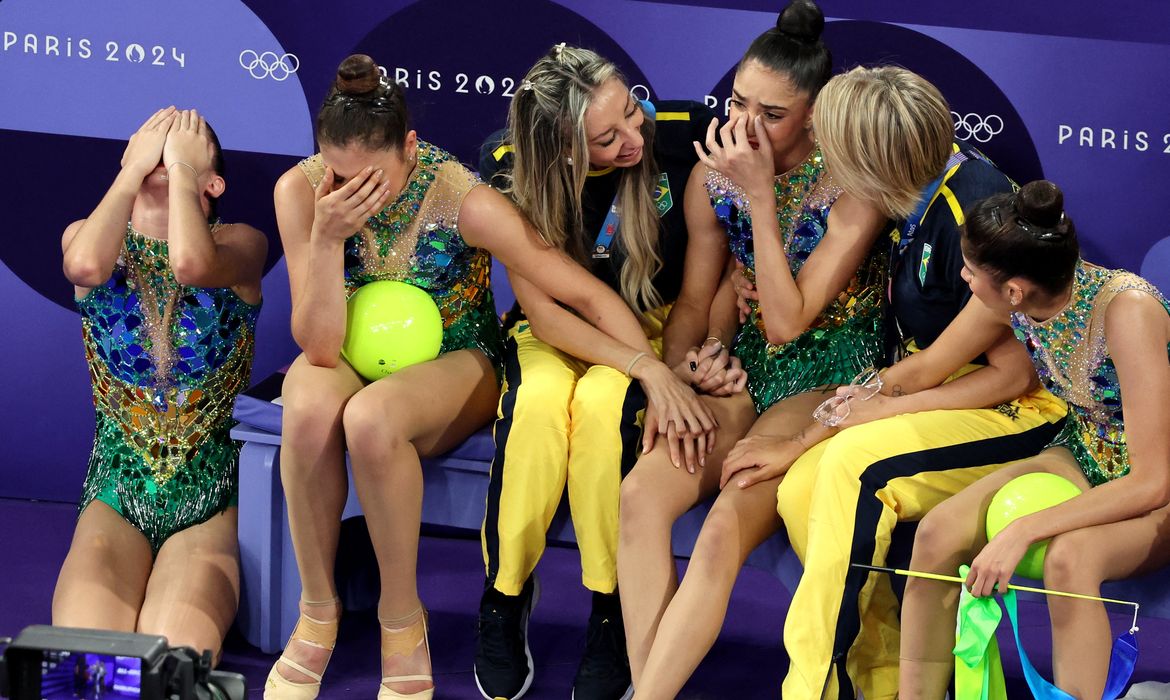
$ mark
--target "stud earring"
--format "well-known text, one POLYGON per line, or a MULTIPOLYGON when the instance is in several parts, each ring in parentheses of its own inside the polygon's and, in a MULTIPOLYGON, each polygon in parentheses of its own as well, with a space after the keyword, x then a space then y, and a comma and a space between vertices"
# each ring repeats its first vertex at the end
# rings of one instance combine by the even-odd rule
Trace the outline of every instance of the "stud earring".
POLYGON ((574 164, 574 162, 571 156, 570 157, 566 157, 565 161, 570 166, 574 164))

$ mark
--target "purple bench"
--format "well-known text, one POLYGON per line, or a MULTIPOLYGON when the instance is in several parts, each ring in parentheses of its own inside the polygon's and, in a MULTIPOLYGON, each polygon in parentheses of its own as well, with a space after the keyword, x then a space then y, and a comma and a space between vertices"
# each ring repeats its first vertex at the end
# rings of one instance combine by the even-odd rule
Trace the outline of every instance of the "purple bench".
MULTIPOLYGON (((241 423, 232 432, 233 437, 244 442, 240 459, 239 532, 242 580, 241 603, 237 623, 246 640, 269 654, 280 650, 297 622, 300 585, 289 533, 287 512, 279 474, 280 434, 241 423)), ((489 467, 493 451, 490 428, 482 429, 449 454, 423 462, 424 488, 422 523, 478 532, 483 519, 487 493, 489 467)), ((780 575, 787 585, 794 586, 801 568, 782 534, 768 541, 752 555, 751 563, 780 575)), ((674 528, 674 553, 684 556, 691 551, 709 505, 696 508, 679 521, 674 528)), ((558 543, 576 543, 566 503, 562 503, 549 530, 549 540, 558 543)), ((343 519, 362 515, 351 481, 343 519)))
MULTIPOLYGON (((246 640, 268 653, 280 651, 297 620, 300 584, 289 534, 287 512, 279 472, 281 407, 243 395, 236 403, 235 417, 240 422, 231 435, 243 443, 240 460, 239 532, 242 581, 241 602, 237 623, 246 640)), ((489 425, 447 455, 423 462, 424 488, 422 523, 478 532, 484 515, 489 469, 494 449, 489 425)), ((1140 602, 1142 615, 1170 619, 1170 578, 1165 570, 1146 576, 1106 586, 1104 596, 1140 602)), ((803 568, 788 545, 785 533, 771 537, 752 554, 747 563, 776 575, 789 592, 795 589, 803 568)), ((694 508, 676 523, 673 532, 673 553, 686 557, 692 550, 711 503, 694 508)), ((889 552, 892 565, 907 565, 915 527, 904 525, 896 529, 889 552)), ((561 504, 548 533, 550 542, 576 544, 566 501, 561 504)), ((497 306, 504 310, 513 302, 504 269, 497 264, 493 272, 497 306)), ((351 480, 343 519, 362 515, 351 480)), ((279 384, 267 386, 269 396, 279 395, 279 384)), ((366 607, 354 601, 343 591, 348 607, 366 607)), ((905 583, 895 578, 896 590, 905 583)))
MULTIPOLYGON (((281 407, 266 400, 280 394, 279 378, 269 378, 238 399, 234 416, 239 422, 231 435, 243 443, 240 459, 239 535, 241 562, 241 602, 237 623, 246 640, 268 653, 280 651, 297 621, 300 584, 288 528, 288 517, 279 472, 281 407)), ((424 487, 423 524, 477 532, 483 521, 493 446, 490 425, 480 430, 452 452, 423 463, 424 487)), ((800 566, 782 534, 761 545, 748 562, 778 575, 791 591, 799 577, 800 566)), ((682 557, 690 553, 709 506, 699 507, 680 520, 674 528, 674 552, 682 557)), ((559 509, 549 530, 550 543, 576 544, 566 500, 559 509)), ((494 265, 493 286, 498 311, 505 311, 514 302, 503 266, 494 265)), ((362 515, 351 480, 343 520, 362 515)), ((377 594, 369 591, 341 591, 350 607, 362 608, 367 601, 350 600, 377 594)))

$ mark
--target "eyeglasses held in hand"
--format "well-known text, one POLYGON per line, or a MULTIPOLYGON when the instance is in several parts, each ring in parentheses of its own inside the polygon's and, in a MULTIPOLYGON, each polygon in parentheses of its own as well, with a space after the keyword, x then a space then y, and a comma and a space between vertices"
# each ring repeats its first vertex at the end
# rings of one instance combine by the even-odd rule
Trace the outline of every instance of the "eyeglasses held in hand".
POLYGON ((850 403, 852 399, 867 400, 880 391, 884 387, 879 371, 873 368, 869 368, 856 376, 850 383, 847 394, 834 396, 821 403, 813 412, 813 418, 826 427, 836 427, 846 420, 850 414, 850 403))

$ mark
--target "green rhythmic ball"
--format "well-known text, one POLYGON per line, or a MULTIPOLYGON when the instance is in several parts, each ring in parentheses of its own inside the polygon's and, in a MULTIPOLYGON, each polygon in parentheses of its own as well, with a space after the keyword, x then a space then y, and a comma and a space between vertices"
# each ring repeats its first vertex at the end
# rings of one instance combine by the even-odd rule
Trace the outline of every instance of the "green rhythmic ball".
POLYGON ((417 287, 398 281, 376 281, 360 287, 348 300, 346 333, 342 348, 342 356, 360 375, 369 381, 374 381, 405 367, 438 357, 443 337, 443 323, 439 310, 428 293, 417 287))
MULTIPOLYGON (((1081 490, 1065 478, 1050 473, 1038 472, 1023 475, 1011 480, 1000 489, 993 498, 986 514, 986 533, 989 541, 1010 523, 1019 518, 1062 503, 1080 494, 1081 490)), ((1033 579, 1043 579, 1044 560, 1048 539, 1030 546, 1016 569, 1016 574, 1033 579)))

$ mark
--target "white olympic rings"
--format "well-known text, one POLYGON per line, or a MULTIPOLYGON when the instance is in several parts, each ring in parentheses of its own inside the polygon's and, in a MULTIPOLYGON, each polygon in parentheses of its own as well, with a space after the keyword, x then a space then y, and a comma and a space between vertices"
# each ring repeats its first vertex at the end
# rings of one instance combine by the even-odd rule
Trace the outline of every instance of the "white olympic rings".
POLYGON ((279 55, 271 51, 266 51, 259 53, 250 49, 241 52, 239 56, 239 63, 253 78, 258 80, 270 77, 277 82, 285 80, 299 69, 300 62, 298 57, 294 54, 290 53, 279 55))
POLYGON ((1002 132, 1004 128, 1004 121, 1000 116, 993 114, 984 117, 974 112, 961 115, 952 110, 955 136, 962 141, 972 139, 980 143, 987 143, 995 136, 1002 132))

